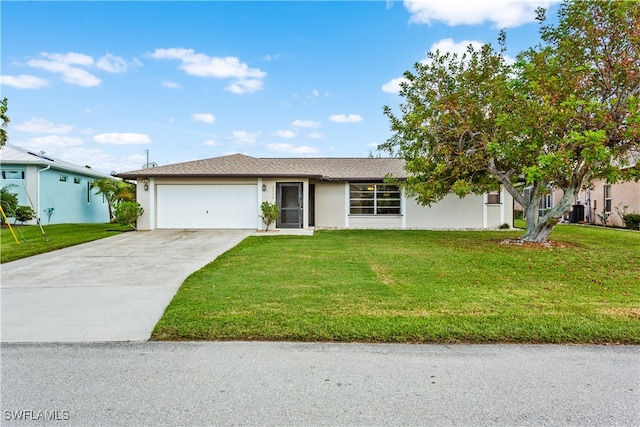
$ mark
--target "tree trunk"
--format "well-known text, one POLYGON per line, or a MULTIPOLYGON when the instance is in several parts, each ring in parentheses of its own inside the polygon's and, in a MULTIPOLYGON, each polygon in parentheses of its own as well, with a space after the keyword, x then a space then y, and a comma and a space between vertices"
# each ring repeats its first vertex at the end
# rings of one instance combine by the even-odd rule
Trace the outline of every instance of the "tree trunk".
POLYGON ((555 226, 563 215, 570 211, 571 205, 576 198, 581 185, 575 185, 568 188, 563 189, 564 193, 563 196, 557 204, 541 217, 539 217, 539 195, 533 195, 531 200, 526 209, 527 231, 525 235, 519 240, 527 242, 545 243, 555 226))

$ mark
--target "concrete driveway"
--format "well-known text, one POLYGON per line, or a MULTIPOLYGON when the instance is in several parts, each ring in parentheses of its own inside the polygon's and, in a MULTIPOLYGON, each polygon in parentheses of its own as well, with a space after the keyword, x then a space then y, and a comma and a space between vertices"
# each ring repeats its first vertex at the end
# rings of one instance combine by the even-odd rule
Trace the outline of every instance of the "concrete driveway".
POLYGON ((57 251, 3 264, 1 268, 1 342, 36 342, 137 341, 149 339, 152 330, 179 287, 188 275, 204 266, 251 234, 253 230, 156 230, 144 232, 131 232, 57 251))

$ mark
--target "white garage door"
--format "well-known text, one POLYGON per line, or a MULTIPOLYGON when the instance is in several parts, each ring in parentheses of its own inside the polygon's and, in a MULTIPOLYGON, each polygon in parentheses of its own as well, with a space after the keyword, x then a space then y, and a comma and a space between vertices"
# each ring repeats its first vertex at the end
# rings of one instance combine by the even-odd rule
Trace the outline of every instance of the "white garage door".
POLYGON ((157 185, 157 228, 245 228, 252 229, 257 228, 258 215, 257 196, 257 185, 157 185))

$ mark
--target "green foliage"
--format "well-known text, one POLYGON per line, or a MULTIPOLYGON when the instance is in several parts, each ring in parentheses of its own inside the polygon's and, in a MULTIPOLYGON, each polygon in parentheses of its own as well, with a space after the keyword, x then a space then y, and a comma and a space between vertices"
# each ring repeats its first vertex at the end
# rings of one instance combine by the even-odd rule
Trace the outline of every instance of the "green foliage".
POLYGON ((602 224, 602 225, 607 226, 610 215, 611 214, 605 211, 607 210, 603 210, 601 213, 597 214, 596 215, 602 224))
POLYGON ((15 220, 18 222, 23 223, 33 219, 36 217, 36 213, 33 208, 29 206, 21 205, 16 208, 15 213, 15 220))
POLYGON ((6 128, 11 121, 7 115, 8 105, 8 100, 5 96, 0 103, 0 122, 1 120, 0 129, 0 148, 4 146, 8 139, 6 128))
POLYGON ((269 225, 275 221, 276 221, 279 215, 280 211, 277 204, 265 201, 261 205, 261 209, 262 215, 259 215, 263 222, 266 226, 265 231, 268 231, 269 225))
MULTIPOLYGON (((12 185, 0 188, 0 203, 4 212, 7 217, 14 217, 16 210, 18 206, 18 199, 16 193, 12 193, 8 190, 14 185, 12 185)), ((5 223, 4 217, 0 216, 1 220, 0 222, 4 225, 5 223)))
POLYGON ((622 216, 623 220, 626 228, 634 230, 639 230, 640 228, 640 214, 636 213, 627 213, 622 216))
POLYGON ((123 201, 117 203, 114 208, 115 221, 120 225, 127 226, 136 229, 135 224, 138 217, 144 213, 144 209, 140 205, 139 203, 130 201, 123 201))
POLYGON ((400 95, 405 99, 397 113, 386 105, 384 112, 389 117, 393 136, 380 148, 405 159, 410 178, 399 184, 420 203, 430 205, 452 192, 459 195, 487 192, 502 184, 529 215, 525 241, 545 240, 555 221, 566 213, 577 193, 594 178, 605 178, 611 183, 640 176, 639 168, 627 168, 631 153, 640 149, 640 34, 637 30, 640 20, 640 8, 637 3, 607 0, 595 2, 565 2, 559 7, 557 25, 545 25, 544 10, 537 10, 542 44, 521 53, 514 64, 508 64, 504 57, 505 33, 500 33, 498 52, 490 44, 476 50, 470 45, 465 54, 430 53, 427 61, 416 64, 413 71, 406 72, 400 95), (549 186, 563 191, 567 198, 541 216, 537 216, 540 197, 549 186), (532 196, 524 198, 522 181, 526 181, 532 196))
POLYGON ((110 220, 114 221, 114 205, 121 201, 135 201, 135 186, 129 182, 108 178, 101 178, 93 181, 93 188, 97 188, 97 193, 103 195, 107 201, 108 205, 110 220))

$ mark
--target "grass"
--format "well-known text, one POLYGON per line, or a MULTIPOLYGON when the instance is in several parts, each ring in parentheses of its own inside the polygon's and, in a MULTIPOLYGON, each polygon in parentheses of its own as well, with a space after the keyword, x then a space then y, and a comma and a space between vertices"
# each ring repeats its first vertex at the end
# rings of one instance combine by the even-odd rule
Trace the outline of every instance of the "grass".
POLYGON ((4 263, 39 254, 111 236, 129 229, 116 224, 60 224, 43 226, 46 239, 38 226, 12 226, 19 243, 16 242, 9 228, 1 228, 0 233, 0 262, 4 263))
POLYGON ((548 248, 499 244, 502 240, 522 235, 522 231, 495 232, 318 230, 313 237, 295 236, 251 237, 189 277, 183 284, 154 330, 152 340, 282 340, 305 341, 592 343, 640 343, 640 233, 618 230, 576 226, 558 226, 550 238, 562 245, 548 248))

